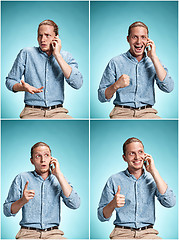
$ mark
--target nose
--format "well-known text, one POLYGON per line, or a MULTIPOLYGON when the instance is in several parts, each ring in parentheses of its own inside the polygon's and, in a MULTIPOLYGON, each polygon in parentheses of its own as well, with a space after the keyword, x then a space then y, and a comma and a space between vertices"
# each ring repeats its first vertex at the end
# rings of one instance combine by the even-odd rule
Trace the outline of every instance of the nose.
POLYGON ((136 153, 135 156, 136 161, 138 159, 140 159, 140 154, 136 153))
POLYGON ((45 157, 43 156, 41 156, 41 162, 44 162, 45 161, 45 157))
POLYGON ((41 42, 44 42, 45 40, 45 35, 42 35, 41 38, 41 42))
POLYGON ((137 43, 140 44, 141 42, 141 38, 139 36, 137 39, 137 43))

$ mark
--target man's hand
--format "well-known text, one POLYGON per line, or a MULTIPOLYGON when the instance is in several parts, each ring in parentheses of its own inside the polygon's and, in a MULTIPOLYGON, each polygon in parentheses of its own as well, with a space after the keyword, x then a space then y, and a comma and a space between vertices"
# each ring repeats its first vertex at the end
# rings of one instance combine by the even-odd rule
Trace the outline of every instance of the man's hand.
POLYGON ((61 172, 60 170, 60 166, 58 160, 52 157, 51 162, 50 160, 50 164, 52 164, 51 171, 51 173, 57 177, 61 172))
POLYGON ((128 75, 124 74, 120 76, 118 80, 114 83, 114 88, 115 86, 116 90, 120 88, 123 88, 129 86, 130 82, 130 77, 128 75))
POLYGON ((52 46, 53 52, 52 53, 55 57, 59 55, 61 50, 62 45, 61 47, 61 41, 58 35, 57 36, 56 35, 52 41, 52 46))
POLYGON ((152 175, 156 169, 155 166, 154 161, 151 155, 145 153, 144 160, 144 165, 147 171, 151 173, 152 175))
POLYGON ((29 202, 29 200, 34 198, 35 194, 35 191, 34 190, 30 190, 26 189, 28 188, 28 183, 30 182, 27 181, 24 188, 23 193, 22 199, 25 203, 29 202))
POLYGON ((121 188, 122 187, 118 186, 118 189, 116 193, 114 199, 116 209, 117 208, 123 207, 125 203, 125 196, 120 194, 121 188))
POLYGON ((157 57, 156 52, 156 47, 154 43, 155 42, 150 39, 149 38, 146 45, 147 55, 148 57, 152 59, 156 57, 157 57))
POLYGON ((43 92, 42 88, 43 90, 43 86, 39 88, 36 88, 32 86, 27 83, 24 82, 24 80, 21 80, 21 82, 23 90, 24 91, 31 93, 31 94, 43 92))

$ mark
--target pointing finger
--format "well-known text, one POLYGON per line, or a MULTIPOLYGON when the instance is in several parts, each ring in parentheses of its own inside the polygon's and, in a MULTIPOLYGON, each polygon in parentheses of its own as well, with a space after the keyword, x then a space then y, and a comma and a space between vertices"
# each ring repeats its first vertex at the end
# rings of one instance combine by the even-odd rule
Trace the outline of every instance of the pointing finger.
POLYGON ((27 190, 29 181, 27 181, 25 185, 24 190, 27 190))

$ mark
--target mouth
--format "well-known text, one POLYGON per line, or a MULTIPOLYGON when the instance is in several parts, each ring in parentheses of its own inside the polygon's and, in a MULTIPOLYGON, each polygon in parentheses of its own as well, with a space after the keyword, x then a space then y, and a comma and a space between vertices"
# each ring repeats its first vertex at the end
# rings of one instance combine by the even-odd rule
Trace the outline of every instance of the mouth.
POLYGON ((44 44, 39 45, 42 47, 40 48, 43 48, 48 47, 46 46, 48 45, 44 44))
POLYGON ((141 52, 143 50, 144 46, 142 45, 134 45, 135 51, 137 52, 141 52))
POLYGON ((47 165, 43 164, 42 166, 41 164, 41 168, 46 168, 47 165))
POLYGON ((133 164, 135 165, 139 165, 144 162, 143 161, 143 160, 137 160, 133 161, 133 164))

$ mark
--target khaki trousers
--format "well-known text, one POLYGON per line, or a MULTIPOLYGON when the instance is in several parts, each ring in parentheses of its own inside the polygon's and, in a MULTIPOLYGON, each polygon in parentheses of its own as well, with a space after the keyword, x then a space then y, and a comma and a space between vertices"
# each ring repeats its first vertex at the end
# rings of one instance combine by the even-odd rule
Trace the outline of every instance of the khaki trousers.
POLYGON ((158 235, 158 231, 152 228, 149 228, 145 230, 138 230, 124 229, 115 227, 113 231, 111 233, 109 237, 111 238, 109 239, 163 239, 156 235, 158 235))
POLYGON ((155 114, 159 113, 153 108, 149 108, 138 110, 128 108, 114 107, 114 108, 109 115, 111 119, 161 119, 160 117, 155 114))
POLYGON ((33 108, 25 107, 21 113, 20 116, 21 119, 72 119, 72 117, 68 115, 67 116, 68 110, 62 107, 57 108, 49 110, 44 110, 36 108, 33 108))
POLYGON ((56 229, 49 231, 32 230, 24 229, 19 229, 21 230, 17 233, 16 238, 17 239, 66 239, 66 238, 62 236, 64 235, 63 231, 59 230, 60 229, 56 229))

